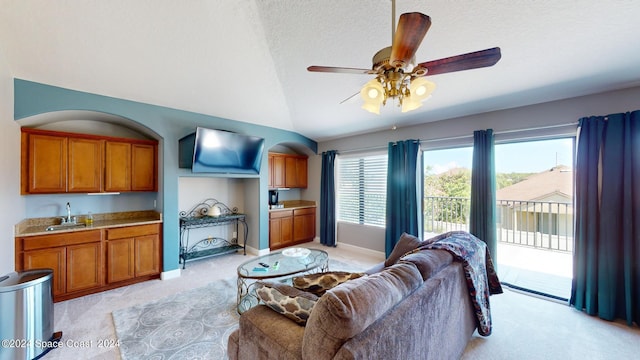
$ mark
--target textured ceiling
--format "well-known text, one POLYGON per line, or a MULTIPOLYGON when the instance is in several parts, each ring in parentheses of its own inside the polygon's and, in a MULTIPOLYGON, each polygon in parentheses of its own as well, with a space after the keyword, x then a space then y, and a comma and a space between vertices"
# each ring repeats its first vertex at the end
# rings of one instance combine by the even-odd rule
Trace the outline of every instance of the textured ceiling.
POLYGON ((371 76, 306 72, 307 65, 316 65, 370 68, 373 53, 391 44, 391 0, 203 0, 197 1, 135 0, 86 1, 0 0, 0 48, 14 77, 94 93, 164 106, 295 131, 318 141, 348 135, 526 105, 640 85, 640 48, 637 43, 640 32, 640 1, 536 0, 489 1, 455 0, 425 1, 397 0, 397 14, 418 11, 431 16, 432 25, 416 55, 417 62, 421 62, 497 46, 502 48, 502 59, 493 67, 432 76, 438 88, 420 110, 404 114, 389 102, 379 116, 362 111, 359 96, 340 104, 356 92, 371 76))

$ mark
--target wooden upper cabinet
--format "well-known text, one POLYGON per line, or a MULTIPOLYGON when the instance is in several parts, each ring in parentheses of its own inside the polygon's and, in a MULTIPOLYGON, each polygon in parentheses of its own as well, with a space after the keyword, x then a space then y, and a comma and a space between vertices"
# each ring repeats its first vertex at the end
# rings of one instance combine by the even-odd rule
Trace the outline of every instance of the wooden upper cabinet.
POLYGON ((131 191, 157 191, 157 146, 144 144, 132 144, 131 171, 131 191))
POLYGON ((291 156, 286 158, 285 167, 286 176, 285 179, 285 187, 296 188, 307 188, 307 157, 291 156))
POLYGON ((270 181, 269 188, 306 188, 308 183, 307 176, 307 156, 272 153, 269 153, 269 175, 270 181))
POLYGON ((123 192, 130 191, 157 191, 157 141, 151 140, 128 139, 102 136, 23 128, 21 138, 21 194, 74 193, 123 192))
POLYGON ((297 183, 298 187, 303 188, 308 188, 308 174, 307 176, 308 168, 308 162, 306 157, 300 157, 296 159, 296 175, 297 183))
POLYGON ((104 140, 77 138, 68 138, 68 192, 82 192, 89 193, 102 191, 103 187, 103 178, 102 174, 104 140))
POLYGON ((131 191, 131 171, 132 166, 131 157, 131 143, 121 142, 107 141, 105 147, 105 191, 109 192, 126 191, 131 191))
POLYGON ((66 192, 67 188, 67 154, 68 150, 67 145, 68 141, 66 137, 37 134, 27 135, 23 133, 22 140, 22 146, 21 193, 47 193, 66 192))
POLYGON ((281 188, 285 187, 285 156, 280 154, 269 154, 269 160, 270 169, 269 167, 271 182, 271 188, 281 188))

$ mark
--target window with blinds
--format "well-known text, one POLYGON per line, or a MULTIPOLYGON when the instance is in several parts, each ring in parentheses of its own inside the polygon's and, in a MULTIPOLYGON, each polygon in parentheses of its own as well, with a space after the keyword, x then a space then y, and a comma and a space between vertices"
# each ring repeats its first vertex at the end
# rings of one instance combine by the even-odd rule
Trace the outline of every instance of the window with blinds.
POLYGON ((354 157, 338 157, 337 166, 337 173, 338 184, 337 189, 338 221, 348 222, 365 225, 385 226, 387 166, 387 154, 377 154, 354 157))

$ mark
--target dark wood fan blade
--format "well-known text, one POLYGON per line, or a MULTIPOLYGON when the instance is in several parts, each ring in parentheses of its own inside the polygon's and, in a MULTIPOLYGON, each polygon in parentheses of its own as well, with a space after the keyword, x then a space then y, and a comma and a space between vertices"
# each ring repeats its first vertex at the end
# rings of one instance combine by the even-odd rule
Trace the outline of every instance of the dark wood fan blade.
POLYGON ((501 56, 500 48, 498 47, 459 55, 441 59, 429 61, 418 64, 414 70, 414 73, 419 71, 419 68, 426 68, 427 70, 426 76, 436 75, 446 73, 472 69, 492 66, 500 60, 501 56))
POLYGON ((373 70, 367 69, 352 68, 338 67, 316 66, 310 66, 306 69, 311 72, 322 72, 335 73, 358 74, 371 74, 373 70))
POLYGON ((405 13, 400 16, 397 28, 393 41, 390 59, 390 65, 397 68, 405 68, 414 56, 428 30, 431 25, 431 21, 429 16, 416 12, 411 13, 405 13))

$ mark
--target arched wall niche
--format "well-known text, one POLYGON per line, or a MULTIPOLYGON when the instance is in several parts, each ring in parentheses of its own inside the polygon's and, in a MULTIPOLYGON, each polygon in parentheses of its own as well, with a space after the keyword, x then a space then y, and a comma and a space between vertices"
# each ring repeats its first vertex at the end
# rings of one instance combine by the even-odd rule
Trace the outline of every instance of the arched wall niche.
POLYGON ((281 142, 273 145, 267 150, 270 152, 274 152, 288 154, 292 154, 305 155, 310 156, 315 155, 315 151, 301 143, 295 142, 281 142))
POLYGON ((87 134, 140 139, 150 139, 161 140, 161 137, 153 130, 131 119, 116 115, 93 111, 84 111, 67 110, 61 111, 49 112, 28 117, 23 119, 15 120, 23 127, 87 134))

